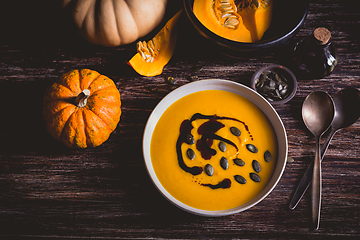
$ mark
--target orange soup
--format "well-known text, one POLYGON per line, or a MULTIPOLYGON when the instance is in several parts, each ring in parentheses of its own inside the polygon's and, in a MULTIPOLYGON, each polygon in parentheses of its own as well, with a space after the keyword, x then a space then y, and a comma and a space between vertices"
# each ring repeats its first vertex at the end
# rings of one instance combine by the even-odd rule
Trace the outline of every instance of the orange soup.
POLYGON ((169 107, 160 118, 154 130, 151 141, 150 152, 153 168, 162 186, 175 198, 187 205, 196 208, 206 210, 224 210, 234 208, 249 202, 261 192, 270 180, 275 169, 277 158, 277 143, 275 131, 267 117, 255 104, 243 97, 236 94, 220 90, 205 90, 188 95, 178 100, 169 107))

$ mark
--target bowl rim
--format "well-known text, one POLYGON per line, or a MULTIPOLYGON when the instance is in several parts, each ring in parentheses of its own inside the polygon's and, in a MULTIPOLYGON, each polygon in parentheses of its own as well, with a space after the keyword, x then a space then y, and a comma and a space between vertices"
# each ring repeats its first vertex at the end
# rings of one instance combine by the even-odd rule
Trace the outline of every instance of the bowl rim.
POLYGON ((266 40, 261 40, 257 42, 251 43, 234 41, 220 36, 211 31, 200 22, 193 12, 192 7, 190 3, 191 0, 183 0, 185 12, 190 19, 192 23, 196 22, 197 23, 192 25, 196 28, 208 38, 214 41, 223 46, 230 46, 234 48, 241 46, 243 47, 260 48, 266 48, 272 45, 282 41, 288 37, 292 35, 299 30, 307 17, 309 10, 309 0, 304 0, 304 4, 306 5, 305 11, 302 16, 298 23, 288 32, 278 35, 266 40))
POLYGON ((242 84, 228 80, 220 79, 206 79, 188 83, 174 90, 165 96, 156 106, 150 115, 145 126, 142 145, 143 149, 143 155, 147 171, 153 183, 158 190, 166 199, 179 208, 193 214, 208 217, 216 217, 229 215, 244 211, 256 205, 272 192, 280 180, 285 169, 288 150, 288 142, 285 128, 281 119, 277 112, 269 102, 254 90, 242 84), (223 90, 235 93, 248 99, 255 104, 264 112, 273 126, 277 136, 278 143, 278 158, 274 173, 269 182, 257 197, 256 197, 247 203, 231 209, 214 211, 195 208, 187 205, 181 202, 167 192, 158 179, 152 166, 150 152, 150 145, 153 131, 158 121, 164 112, 172 103, 185 96, 202 90, 223 90), (249 97, 255 98, 255 100, 249 99, 249 97))
POLYGON ((290 75, 292 86, 292 90, 289 96, 284 99, 277 101, 268 101, 273 105, 279 105, 284 104, 292 100, 295 95, 297 91, 298 86, 298 82, 296 77, 292 71, 288 68, 282 65, 278 64, 270 64, 265 66, 264 66, 255 71, 251 78, 251 82, 250 84, 252 89, 256 91, 257 92, 255 85, 255 81, 261 74, 263 72, 266 70, 280 69, 280 70, 284 71, 290 75))

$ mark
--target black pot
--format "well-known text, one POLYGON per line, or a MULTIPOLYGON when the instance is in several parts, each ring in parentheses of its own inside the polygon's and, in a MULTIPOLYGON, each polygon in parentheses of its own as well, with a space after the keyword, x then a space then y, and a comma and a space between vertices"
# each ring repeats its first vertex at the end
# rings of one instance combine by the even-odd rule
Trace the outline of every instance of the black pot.
POLYGON ((241 55, 241 53, 268 50, 287 44, 296 34, 302 26, 307 16, 309 9, 309 3, 307 0, 297 1, 291 1, 291 3, 287 0, 274 0, 272 21, 270 26, 260 41, 253 43, 246 43, 229 40, 219 36, 207 29, 196 17, 193 12, 193 4, 194 0, 183 0, 185 11, 190 21, 200 34, 206 38, 209 39, 225 51, 230 53, 236 56, 237 54, 241 55))

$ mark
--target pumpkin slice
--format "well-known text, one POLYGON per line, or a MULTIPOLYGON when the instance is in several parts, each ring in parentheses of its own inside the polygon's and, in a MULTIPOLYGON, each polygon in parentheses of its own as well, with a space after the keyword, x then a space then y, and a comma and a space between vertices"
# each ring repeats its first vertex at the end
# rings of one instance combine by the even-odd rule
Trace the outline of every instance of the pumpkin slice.
POLYGON ((172 17, 154 38, 147 42, 143 41, 139 41, 137 44, 137 49, 138 53, 133 56, 128 63, 135 71, 141 75, 146 76, 154 76, 159 75, 162 73, 164 66, 168 63, 172 56, 175 48, 178 31, 177 24, 181 14, 181 11, 180 11, 172 17))
POLYGON ((249 1, 243 0, 238 5, 238 14, 242 17, 245 27, 250 31, 251 35, 252 42, 260 41, 265 32, 269 27, 271 22, 272 14, 272 6, 273 0, 253 0, 249 1))

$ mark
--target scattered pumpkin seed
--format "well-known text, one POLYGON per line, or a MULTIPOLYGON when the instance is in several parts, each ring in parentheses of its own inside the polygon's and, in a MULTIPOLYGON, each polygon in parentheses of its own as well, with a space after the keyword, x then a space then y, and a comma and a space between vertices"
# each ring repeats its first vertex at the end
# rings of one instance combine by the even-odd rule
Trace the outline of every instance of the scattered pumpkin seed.
POLYGON ((170 91, 175 89, 180 86, 177 86, 179 85, 174 84, 175 85, 170 85, 168 89, 169 89, 170 91))
POLYGON ((191 71, 194 72, 198 72, 202 70, 203 66, 201 65, 196 65, 192 67, 191 71))
POLYGON ((253 160, 252 162, 252 166, 255 172, 259 173, 261 169, 259 162, 257 160, 253 160))
POLYGON ((195 152, 190 148, 188 148, 187 151, 187 155, 190 160, 193 160, 195 157, 195 152))
POLYGON ((192 82, 200 80, 198 79, 200 78, 196 75, 189 75, 187 78, 188 80, 192 82))
POLYGON ((257 153, 258 151, 258 149, 252 144, 246 144, 246 148, 251 152, 253 153, 257 153))
POLYGON ((254 173, 250 173, 250 178, 255 182, 260 182, 261 180, 258 174, 254 173))
POLYGON ((212 166, 213 165, 207 164, 205 167, 205 171, 208 176, 212 176, 214 172, 214 170, 212 166))
POLYGON ((237 182, 241 184, 245 184, 246 182, 246 180, 243 176, 239 175, 235 175, 234 178, 237 182))
POLYGON ((292 157, 288 156, 287 159, 287 163, 291 163, 295 161, 294 160, 292 157))
POLYGON ((190 144, 190 145, 194 144, 195 140, 194 142, 194 138, 193 135, 189 133, 188 135, 187 133, 186 139, 186 143, 190 144))
POLYGON ((225 152, 226 150, 226 144, 223 142, 221 140, 218 146, 220 151, 225 152))
POLYGON ((230 127, 230 130, 232 134, 236 136, 240 136, 241 135, 241 131, 236 127, 230 127))
POLYGON ((220 160, 220 166, 225 170, 229 169, 228 168, 228 160, 224 157, 223 156, 220 160))
POLYGON ((168 82, 168 83, 173 85, 176 84, 177 81, 174 77, 168 76, 163 77, 165 78, 166 82, 168 82))
POLYGON ((245 164, 245 163, 242 159, 236 158, 233 160, 236 165, 240 166, 244 166, 245 164))
POLYGON ((269 150, 267 150, 264 154, 264 159, 266 162, 270 162, 272 157, 272 156, 269 150))

